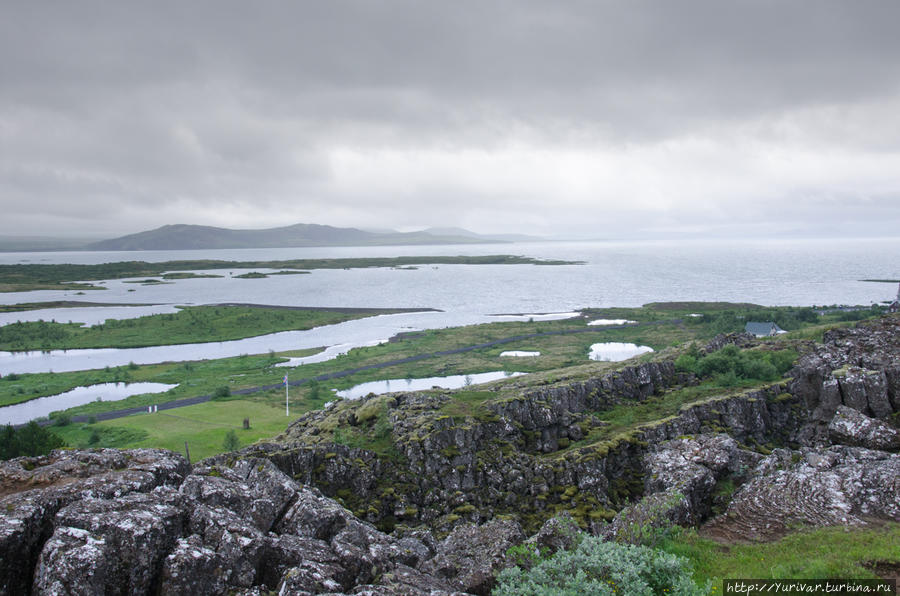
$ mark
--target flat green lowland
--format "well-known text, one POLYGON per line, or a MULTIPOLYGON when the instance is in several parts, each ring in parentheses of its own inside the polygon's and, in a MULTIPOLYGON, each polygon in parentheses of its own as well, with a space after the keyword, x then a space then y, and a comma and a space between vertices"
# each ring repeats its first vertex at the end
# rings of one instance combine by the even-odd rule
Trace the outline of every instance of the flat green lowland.
POLYGON ((242 448, 262 438, 273 436, 283 430, 291 418, 286 417, 284 408, 248 400, 209 401, 211 402, 150 414, 142 414, 94 424, 72 424, 53 428, 54 432, 62 437, 70 447, 110 446, 147 447, 163 448, 182 453, 187 441, 192 462, 222 452, 226 433, 234 429, 242 448), (242 429, 243 418, 249 418, 250 429, 242 429))
POLYGON ((17 292, 44 289, 104 289, 103 287, 77 282, 129 278, 148 278, 156 276, 163 276, 171 280, 197 276, 183 273, 200 270, 252 269, 258 268, 288 270, 339 269, 448 264, 483 265, 563 265, 580 264, 576 262, 553 260, 544 260, 512 255, 486 255, 482 256, 412 256, 365 258, 306 259, 271 261, 245 261, 187 260, 152 263, 140 261, 130 261, 89 265, 69 264, 28 264, 0 265, 0 292, 17 292))
POLYGON ((160 314, 132 319, 108 320, 99 326, 83 327, 79 323, 35 322, 19 322, 0 327, 0 349, 13 351, 90 348, 124 348, 234 340, 288 330, 303 330, 378 314, 387 314, 401 311, 388 309, 330 311, 326 310, 244 306, 200 306, 184 308, 173 314, 160 314))

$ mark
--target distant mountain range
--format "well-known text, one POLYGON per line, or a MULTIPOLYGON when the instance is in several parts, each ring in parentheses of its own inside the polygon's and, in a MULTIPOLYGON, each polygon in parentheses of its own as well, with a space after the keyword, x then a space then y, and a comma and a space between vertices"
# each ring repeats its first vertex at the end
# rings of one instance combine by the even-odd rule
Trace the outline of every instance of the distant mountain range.
POLYGON ((162 226, 156 229, 83 245, 81 249, 105 251, 214 249, 237 248, 262 248, 340 246, 365 246, 500 243, 523 241, 538 241, 542 238, 520 235, 483 235, 459 228, 432 228, 416 232, 376 231, 366 231, 354 228, 343 228, 314 224, 299 224, 271 229, 241 230, 195 225, 178 224, 162 226))

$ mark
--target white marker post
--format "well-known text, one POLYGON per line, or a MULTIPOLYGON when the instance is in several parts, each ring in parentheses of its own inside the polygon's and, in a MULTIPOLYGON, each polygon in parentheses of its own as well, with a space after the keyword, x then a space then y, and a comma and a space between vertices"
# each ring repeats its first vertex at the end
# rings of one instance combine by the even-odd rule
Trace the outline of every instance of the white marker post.
POLYGON ((286 373, 283 379, 283 381, 285 386, 286 404, 286 417, 289 417, 289 408, 288 385, 288 376, 286 373))

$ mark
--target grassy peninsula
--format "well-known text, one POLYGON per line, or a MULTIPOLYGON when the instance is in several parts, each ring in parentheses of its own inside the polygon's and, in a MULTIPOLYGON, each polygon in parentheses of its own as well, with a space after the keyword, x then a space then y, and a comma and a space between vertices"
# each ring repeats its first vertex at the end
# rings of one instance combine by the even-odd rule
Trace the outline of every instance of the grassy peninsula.
POLYGON ((39 321, 14 323, 0 327, 0 349, 11 351, 93 348, 124 348, 234 340, 288 330, 302 330, 380 314, 393 314, 405 310, 377 309, 345 309, 329 310, 223 305, 186 307, 173 314, 160 314, 130 319, 110 319, 99 325, 84 327, 79 323, 64 323, 39 321))
POLYGON ((271 261, 180 260, 155 263, 140 261, 128 261, 90 265, 68 264, 28 264, 0 265, 0 292, 13 292, 51 289, 64 290, 104 289, 101 286, 82 282, 128 278, 147 278, 161 275, 170 280, 201 276, 190 275, 190 271, 240 269, 279 269, 283 275, 287 270, 342 269, 381 267, 399 267, 417 265, 461 264, 466 265, 571 265, 579 262, 552 260, 544 260, 512 255, 484 255, 480 256, 412 256, 365 258, 305 259, 271 261))

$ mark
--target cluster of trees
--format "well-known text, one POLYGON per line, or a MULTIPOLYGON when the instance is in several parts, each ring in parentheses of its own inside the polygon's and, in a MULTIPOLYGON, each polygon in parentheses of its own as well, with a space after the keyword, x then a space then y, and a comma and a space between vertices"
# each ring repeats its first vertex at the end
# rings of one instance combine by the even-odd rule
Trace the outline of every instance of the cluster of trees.
POLYGON ((5 460, 16 457, 45 455, 53 449, 67 446, 59 436, 40 426, 36 422, 32 421, 20 428, 14 428, 9 424, 0 433, 0 459, 5 460))
POLYGON ((675 362, 676 371, 691 372, 702 378, 714 378, 720 385, 727 386, 737 385, 740 381, 775 381, 792 367, 799 353, 792 349, 772 351, 754 350, 742 350, 734 345, 729 345, 708 355, 701 354, 695 347, 678 357, 675 362))

